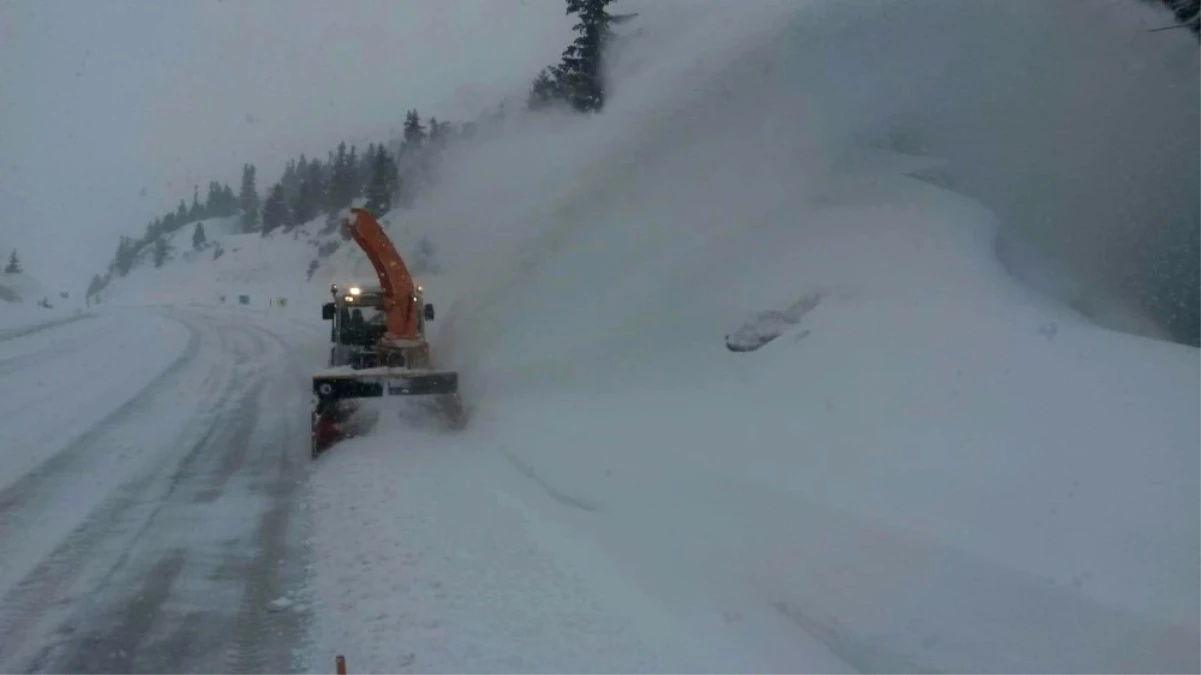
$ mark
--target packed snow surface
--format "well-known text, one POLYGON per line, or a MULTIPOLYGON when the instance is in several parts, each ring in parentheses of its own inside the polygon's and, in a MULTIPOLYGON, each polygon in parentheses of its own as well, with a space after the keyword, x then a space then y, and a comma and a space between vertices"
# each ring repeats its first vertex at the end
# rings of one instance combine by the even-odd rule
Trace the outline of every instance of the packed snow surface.
MULTIPOLYGON (((1012 116, 1042 87, 1007 87, 1056 59, 1065 11, 1037 3, 713 3, 629 1, 638 28, 613 62, 613 95, 604 115, 586 120, 553 114, 511 122, 446 159, 442 190, 413 211, 392 213, 394 232, 428 232, 446 263, 447 273, 422 279, 439 312, 432 339, 440 367, 458 369, 472 421, 461 433, 415 428, 385 414, 373 435, 341 444, 313 465, 308 500, 313 564, 307 596, 291 600, 312 611, 307 669, 330 668, 337 653, 357 672, 598 671, 1197 671, 1199 648, 1199 360, 1193 348, 1103 328, 1012 279, 994 255, 997 232, 1040 208, 1014 195, 1036 195, 1068 219, 1079 187, 1071 171, 1116 159, 1081 152, 1094 133, 1121 134, 1125 103, 1158 99, 1168 111, 1181 93, 1155 90, 1147 69, 1108 69, 1129 50, 1180 65, 1189 37, 1165 35, 1148 48, 1141 32, 1157 15, 1080 1, 1070 18, 1098 28, 1070 40, 1070 78, 1089 74, 1087 97, 1056 96, 1045 109, 1012 116), (731 352, 724 341, 756 317, 776 317, 769 341, 750 352, 731 352), (1066 198, 1038 181, 1057 175, 1066 198)), ((200 262, 171 264, 113 291, 113 302, 215 302, 218 294, 252 294, 246 322, 286 313, 310 327, 312 369, 322 368, 320 307, 325 285, 364 268, 347 253, 305 282, 306 245, 246 239, 240 256, 218 259, 214 278, 200 262), (286 295, 287 307, 255 302, 286 295)), ((1093 202, 1080 217, 1103 216, 1093 202)))

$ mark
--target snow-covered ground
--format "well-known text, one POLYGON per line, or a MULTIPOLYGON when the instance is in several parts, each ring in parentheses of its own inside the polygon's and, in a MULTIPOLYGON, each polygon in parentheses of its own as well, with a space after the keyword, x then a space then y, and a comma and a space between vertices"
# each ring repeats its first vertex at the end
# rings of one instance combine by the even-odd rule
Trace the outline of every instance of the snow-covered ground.
POLYGON ((51 292, 35 278, 25 273, 0 273, 0 339, 14 336, 75 318, 86 312, 86 305, 81 297, 68 294, 67 298, 61 297, 60 292, 51 292), (44 299, 49 306, 38 304, 44 299))
MULTIPOLYGON (((1057 98, 1038 114, 1018 113, 1032 90, 1005 87, 1055 60, 1063 9, 1003 3, 714 3, 628 0, 639 30, 614 65, 615 92, 604 116, 584 121, 553 116, 512 121, 504 134, 464 148, 443 167, 446 190, 395 219, 393 233, 428 232, 449 272, 424 281, 440 312, 433 329, 435 354, 462 374, 471 427, 455 434, 408 428, 388 416, 372 436, 344 443, 313 465, 307 498, 312 564, 307 590, 288 599, 311 619, 311 641, 300 655, 306 671, 326 669, 343 653, 352 672, 605 671, 1197 671, 1199 646, 1201 379, 1198 350, 1100 327, 1013 279, 995 256, 995 234, 1034 206, 1015 203, 1024 194, 1051 199, 1037 176, 1058 175, 1066 196, 1055 215, 1072 216, 1074 167, 1096 178, 1098 156, 1079 149, 1122 113, 1159 59, 1178 66, 1188 35, 1104 41, 1154 24, 1155 14, 1080 2, 1070 18, 1099 26, 1096 42, 1073 32, 1071 64, 1142 54, 1141 68, 1096 72, 1088 93, 1109 92, 1108 105, 1057 98), (765 313, 808 310, 772 327, 775 338, 752 352, 731 352, 725 338, 765 313), (1020 44, 987 27, 1028 27, 1020 44), (978 77, 981 63, 999 64, 992 80, 978 77)), ((176 261, 114 284, 105 305, 221 303, 242 321, 298 334, 297 361, 321 365, 319 305, 329 284, 367 271, 345 246, 306 283, 313 244, 226 234, 216 262, 176 261)))

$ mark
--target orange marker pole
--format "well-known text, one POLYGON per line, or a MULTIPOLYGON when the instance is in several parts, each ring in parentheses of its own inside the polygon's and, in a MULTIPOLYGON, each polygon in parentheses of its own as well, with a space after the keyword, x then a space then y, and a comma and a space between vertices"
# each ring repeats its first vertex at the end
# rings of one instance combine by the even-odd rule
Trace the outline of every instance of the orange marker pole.
POLYGON ((345 659, 343 655, 336 655, 336 669, 337 675, 346 675, 347 673, 345 659))

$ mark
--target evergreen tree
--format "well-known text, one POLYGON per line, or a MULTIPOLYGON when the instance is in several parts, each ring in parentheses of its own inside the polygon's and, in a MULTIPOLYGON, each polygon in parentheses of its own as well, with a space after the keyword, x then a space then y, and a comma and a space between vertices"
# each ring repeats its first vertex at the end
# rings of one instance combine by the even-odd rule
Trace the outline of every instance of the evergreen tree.
POLYGON ((336 158, 332 150, 327 153, 327 161, 321 165, 321 183, 323 190, 319 203, 319 210, 324 210, 328 197, 329 184, 331 183, 336 158))
POLYGON ((403 138, 395 160, 399 174, 396 193, 399 206, 406 208, 411 207, 417 192, 427 181, 429 170, 429 155, 425 147, 427 136, 426 128, 422 125, 418 112, 411 109, 406 115, 404 126, 403 138))
POLYGON ((527 99, 527 108, 531 110, 540 110, 550 107, 555 101, 562 100, 564 96, 559 82, 551 77, 551 68, 544 68, 534 81, 527 99))
POLYGON ((105 287, 107 280, 98 274, 94 274, 85 294, 88 298, 97 295, 105 287))
MULTIPOLYGON (((299 191, 300 179, 298 168, 297 160, 288 160, 280 182, 284 193, 285 204, 292 204, 295 200, 299 191)), ((300 166, 307 164, 303 154, 300 158, 300 166)))
POLYGON ((357 150, 356 146, 352 145, 349 152, 347 160, 347 177, 349 185, 350 202, 362 196, 363 192, 363 174, 361 169, 360 160, 357 155, 357 150))
POLYGON ((271 232, 288 223, 288 209, 286 203, 282 181, 272 187, 264 204, 262 216, 263 236, 267 236, 271 232))
POLYGON ((613 15, 608 12, 608 6, 615 0, 567 0, 567 15, 575 14, 579 19, 572 29, 579 34, 571 45, 565 49, 559 69, 553 71, 555 83, 569 103, 579 112, 597 112, 603 108, 606 94, 603 78, 603 54, 613 35, 611 25, 633 19, 633 14, 613 15))
POLYGON ((412 149, 419 149, 423 144, 426 137, 426 130, 422 125, 417 110, 411 110, 407 112, 403 130, 403 139, 404 145, 412 149))
POLYGON ((435 117, 431 117, 429 123, 428 140, 431 147, 438 148, 442 147, 449 139, 451 132, 451 123, 447 122, 439 122, 435 117))
POLYGON ((181 199, 175 213, 175 217, 173 230, 183 226, 189 221, 189 213, 185 202, 181 199))
POLYGON ((398 183, 398 176, 396 163, 386 149, 382 145, 377 147, 372 163, 371 179, 366 189, 366 201, 365 208, 377 216, 381 216, 392 209, 393 198, 397 191, 398 183))
POLYGON ((125 277, 133 266, 139 248, 136 242, 132 239, 123 235, 120 239, 118 249, 114 258, 114 268, 120 276, 125 277))
POLYGON ((206 243, 206 235, 203 227, 203 223, 198 222, 194 229, 192 240, 192 245, 195 250, 199 250, 203 248, 206 243))
POLYGON ((353 184, 351 159, 346 150, 346 146, 344 142, 338 145, 336 154, 333 158, 327 189, 327 197, 324 205, 326 213, 331 213, 347 207, 353 198, 353 184))
POLYGON ((360 162, 359 174, 362 187, 360 196, 365 197, 368 186, 372 179, 374 165, 376 153, 376 145, 371 143, 361 159, 360 162))
POLYGON ((258 229, 259 205, 259 198, 255 184, 256 168, 251 164, 245 164, 243 168, 241 191, 238 198, 238 205, 242 212, 241 224, 243 232, 252 232, 258 229))
POLYGON ((16 249, 13 249, 10 255, 8 263, 3 271, 7 274, 18 274, 23 271, 16 249))
POLYGON ((222 197, 220 184, 216 181, 210 181, 204 206, 205 218, 223 217, 221 201, 222 197))
POLYGON ((205 218, 204 209, 200 202, 199 198, 198 185, 194 187, 193 200, 188 215, 190 220, 200 220, 205 218))
POLYGON ((221 217, 229 218, 236 214, 238 206, 238 201, 231 187, 227 183, 222 185, 222 205, 223 205, 221 217))
POLYGON ((290 217, 284 222, 292 227, 298 226, 308 222, 320 214, 324 201, 325 192, 324 169, 320 160, 314 159, 306 163, 297 164, 297 171, 301 176, 296 198, 290 206, 290 217))
POLYGON ((170 249, 164 237, 159 237, 154 240, 153 256, 154 262, 154 266, 157 268, 161 267, 166 261, 170 249))

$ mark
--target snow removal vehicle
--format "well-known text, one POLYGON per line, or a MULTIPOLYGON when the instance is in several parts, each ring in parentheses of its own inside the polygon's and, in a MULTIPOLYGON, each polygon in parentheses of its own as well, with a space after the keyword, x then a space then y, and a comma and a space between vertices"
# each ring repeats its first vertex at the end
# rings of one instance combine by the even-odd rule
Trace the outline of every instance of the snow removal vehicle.
POLYGON ((378 285, 331 286, 332 301, 322 305, 322 319, 331 322, 331 344, 327 368, 314 374, 312 381, 313 404, 311 438, 311 454, 314 459, 337 442, 362 430, 371 423, 357 418, 362 400, 390 397, 416 397, 423 400, 427 410, 457 428, 463 424, 463 409, 458 395, 458 373, 434 369, 425 328, 435 318, 434 306, 425 302, 422 287, 414 283, 409 270, 376 219, 366 209, 352 208, 343 224, 371 262, 378 278, 378 285))

